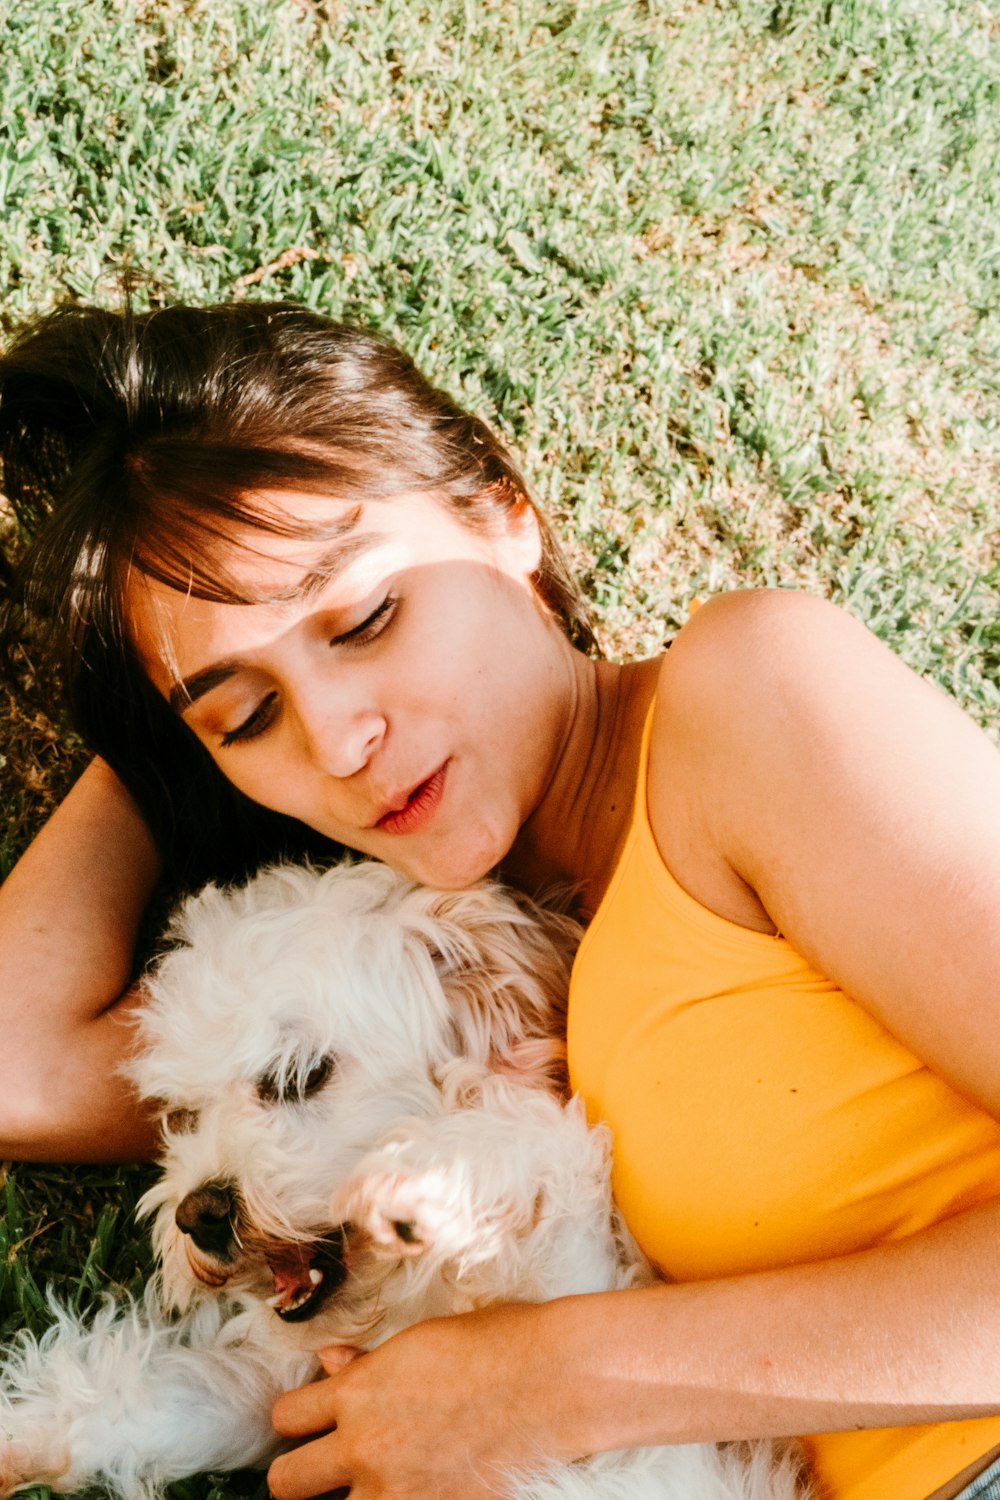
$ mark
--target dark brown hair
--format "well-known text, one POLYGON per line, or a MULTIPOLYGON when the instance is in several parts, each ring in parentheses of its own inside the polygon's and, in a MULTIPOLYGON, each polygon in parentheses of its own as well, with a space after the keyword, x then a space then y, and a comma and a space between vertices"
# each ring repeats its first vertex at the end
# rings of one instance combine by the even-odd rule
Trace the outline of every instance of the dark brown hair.
MULTIPOLYGON (((224 564, 235 530, 307 535, 309 527, 261 502, 266 491, 295 490, 361 502, 407 491, 431 492, 475 530, 495 529, 505 512, 529 498, 521 475, 491 429, 425 380, 404 352, 380 337, 287 303, 241 303, 201 308, 174 306, 143 314, 76 305, 64 306, 24 331, 0 360, 0 451, 4 491, 30 544, 3 602, 2 634, 8 648, 28 630, 55 651, 73 723, 89 747, 107 760, 135 796, 180 884, 237 877, 277 854, 320 856, 329 846, 301 825, 251 803, 226 782, 201 744, 152 687, 129 642, 125 621, 125 579, 130 568, 202 598, 249 603, 224 564)), ((575 645, 595 649, 587 612, 544 517, 539 516, 544 553, 534 586, 575 645)))

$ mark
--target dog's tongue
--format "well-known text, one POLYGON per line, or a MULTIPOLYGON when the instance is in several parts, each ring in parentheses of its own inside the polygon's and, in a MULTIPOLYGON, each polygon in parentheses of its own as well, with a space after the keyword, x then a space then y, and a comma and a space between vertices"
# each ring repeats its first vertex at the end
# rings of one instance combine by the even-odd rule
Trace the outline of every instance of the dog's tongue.
POLYGON ((272 1247, 265 1255, 274 1280, 275 1294, 269 1301, 271 1306, 279 1309, 289 1307, 311 1293, 320 1278, 319 1273, 310 1274, 313 1249, 309 1244, 290 1243, 272 1247))

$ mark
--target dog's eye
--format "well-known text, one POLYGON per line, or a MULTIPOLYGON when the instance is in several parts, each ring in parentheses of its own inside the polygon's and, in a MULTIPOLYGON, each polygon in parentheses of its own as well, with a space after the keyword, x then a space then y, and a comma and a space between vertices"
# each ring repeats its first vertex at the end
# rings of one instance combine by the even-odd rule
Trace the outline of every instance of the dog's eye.
POLYGON ((332 1076, 335 1066, 334 1056, 327 1054, 313 1062, 305 1073, 283 1073, 271 1070, 257 1080, 256 1089, 258 1097, 263 1103, 270 1104, 301 1101, 318 1092, 332 1076))
POLYGON ((301 1089, 302 1097, 309 1097, 320 1090, 331 1077, 334 1070, 334 1060, 332 1054, 326 1054, 313 1064, 302 1080, 301 1089))
POLYGON ((193 1133, 199 1122, 199 1110, 187 1108, 176 1108, 167 1112, 164 1117, 164 1124, 167 1130, 173 1134, 184 1134, 193 1133))

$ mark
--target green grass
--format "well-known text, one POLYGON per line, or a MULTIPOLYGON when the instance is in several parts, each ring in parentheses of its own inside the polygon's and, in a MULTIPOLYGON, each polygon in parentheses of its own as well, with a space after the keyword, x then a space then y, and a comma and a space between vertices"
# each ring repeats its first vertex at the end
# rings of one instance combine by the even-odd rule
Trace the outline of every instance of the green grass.
POLYGON ((109 1294, 119 1297, 139 1293, 150 1266, 148 1235, 136 1222, 134 1212, 138 1193, 153 1177, 152 1169, 92 1168, 69 1180, 63 1167, 34 1165, 0 1173, 0 1198, 3 1214, 0 1224, 0 1304, 3 1310, 0 1332, 5 1338, 22 1326, 37 1334, 48 1325, 47 1291, 79 1311, 93 1305, 94 1299, 109 1294))
MULTIPOLYGON (((529 0, 373 0, 326 7, 303 0, 0 1, 5 76, 0 98, 0 333, 64 296, 112 300, 122 266, 144 275, 150 300, 286 296, 376 325, 399 339, 433 377, 494 422, 509 439, 596 601, 608 650, 622 655, 655 652, 686 617, 691 601, 737 585, 797 586, 838 599, 1000 736, 1000 503, 998 499, 1000 14, 978 0, 764 0, 561 4, 529 0)), ((71 1299, 137 1283, 143 1241, 129 1225, 135 1178, 127 1172, 17 1168, 8 1179, 0 1322, 41 1324, 46 1279, 71 1299)), ((0 862, 8 866, 61 792, 81 755, 49 715, 2 701, 0 862)))
POLYGON ((337 314, 364 317, 398 337, 435 377, 496 422, 512 440, 599 603, 612 649, 654 651, 685 617, 690 599, 741 583, 795 584, 847 601, 920 668, 937 672, 985 722, 997 722, 1000 655, 991 617, 998 529, 996 497, 999 220, 994 196, 1000 132, 1000 50, 995 21, 979 3, 514 4, 382 3, 351 7, 328 22, 309 4, 205 4, 0 8, 16 69, 1 109, 11 141, 0 159, 7 201, 0 250, 7 323, 60 296, 114 296, 115 269, 126 262, 149 277, 151 297, 293 296, 337 314))

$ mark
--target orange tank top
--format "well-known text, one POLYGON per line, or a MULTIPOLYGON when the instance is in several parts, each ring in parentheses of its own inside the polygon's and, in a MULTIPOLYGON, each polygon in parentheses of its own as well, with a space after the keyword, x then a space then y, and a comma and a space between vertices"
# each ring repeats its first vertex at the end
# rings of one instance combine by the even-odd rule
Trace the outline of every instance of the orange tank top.
MULTIPOLYGON (((608 1122, 614 1133, 614 1188, 627 1221, 646 1254, 673 1280, 699 1280, 827 1258, 900 1238, 1000 1194, 1000 1125, 952 1091, 845 993, 806 962, 785 939, 742 928, 702 907, 674 880, 660 856, 648 821, 645 791, 652 710, 646 723, 635 809, 625 848, 577 956, 570 991, 568 1034, 571 1081, 585 1098, 591 1119, 608 1122)), ((1000 1418, 813 1436, 805 1439, 825 1500, 921 1500, 1000 1441, 1000 1418)))

